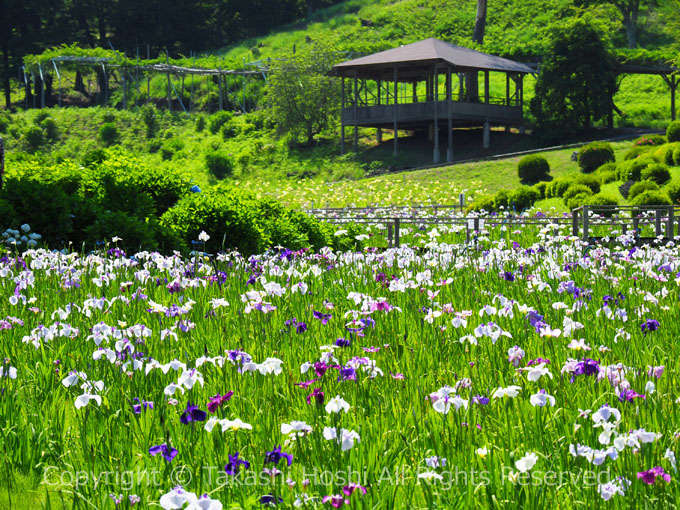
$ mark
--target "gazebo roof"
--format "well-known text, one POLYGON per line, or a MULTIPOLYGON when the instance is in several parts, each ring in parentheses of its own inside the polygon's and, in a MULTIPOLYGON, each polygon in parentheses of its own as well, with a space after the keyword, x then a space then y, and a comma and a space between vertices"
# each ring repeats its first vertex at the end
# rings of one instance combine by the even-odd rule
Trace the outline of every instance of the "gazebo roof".
POLYGON ((475 69, 493 71, 519 73, 532 73, 536 71, 529 66, 511 60, 455 45, 434 38, 430 38, 418 42, 380 52, 342 63, 333 67, 331 74, 342 76, 351 76, 355 71, 362 76, 381 73, 395 65, 409 64, 418 67, 440 63, 449 65, 459 69, 470 70, 475 69))

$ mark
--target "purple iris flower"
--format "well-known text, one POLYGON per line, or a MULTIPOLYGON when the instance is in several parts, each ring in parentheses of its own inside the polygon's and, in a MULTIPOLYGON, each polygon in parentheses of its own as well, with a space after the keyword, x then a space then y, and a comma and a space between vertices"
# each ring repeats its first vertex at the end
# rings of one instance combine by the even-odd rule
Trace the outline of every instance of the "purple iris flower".
POLYGON ((186 409, 181 416, 180 420, 183 424, 187 424, 191 422, 200 421, 205 421, 207 414, 205 411, 201 410, 198 406, 188 403, 186 409))
POLYGON ((234 393, 232 390, 223 395, 218 394, 212 397, 207 405, 208 411, 211 413, 215 413, 216 411, 221 405, 230 400, 234 393))
POLYGON ((321 320, 322 325, 324 325, 332 318, 332 314, 324 314, 315 310, 314 309, 313 314, 314 318, 317 319, 321 320))
POLYGON ((576 364, 576 368, 573 375, 587 375, 585 376, 597 375, 599 372, 599 361, 594 360, 589 358, 585 358, 576 364))
POLYGON ((665 473, 664 469, 660 466, 656 466, 646 471, 638 472, 637 477, 641 479, 645 483, 649 485, 653 485, 657 477, 662 479, 670 484, 671 478, 670 474, 665 473))
POLYGON ((339 338, 335 340, 335 345, 339 347, 349 347, 351 343, 349 339, 339 338))
POLYGON ((625 389, 620 392, 618 397, 621 402, 632 402, 636 398, 640 398, 645 399, 647 396, 639 394, 631 389, 625 389))
POLYGON ((266 453, 265 464, 269 463, 273 463, 277 465, 281 459, 285 459, 289 467, 293 461, 293 455, 281 451, 281 446, 277 445, 272 451, 266 453))
POLYGON ((358 490, 359 491, 363 494, 365 495, 367 491, 367 489, 359 484, 355 483, 350 483, 347 485, 343 486, 343 493, 347 496, 351 496, 351 494, 358 490))
POLYGON ((264 505, 269 505, 271 506, 276 505, 280 503, 283 503, 283 498, 274 496, 275 495, 269 494, 265 495, 260 498, 259 502, 264 505))
POLYGON ((513 273, 510 271, 505 271, 503 275, 504 280, 511 282, 515 281, 515 277, 513 273))
POLYGON ((319 405, 323 404, 324 400, 324 392, 319 389, 321 388, 315 388, 312 393, 307 396, 306 399, 307 403, 311 405, 312 401, 310 400, 315 399, 318 405, 319 405))
POLYGON ((154 403, 151 401, 147 401, 141 400, 137 397, 133 399, 133 402, 137 402, 137 404, 133 404, 133 410, 135 414, 141 414, 142 410, 153 409, 154 409, 154 403))
POLYGON ((319 378, 323 377, 328 369, 328 367, 326 363, 322 362, 315 362, 313 366, 315 373, 319 378))
POLYGON ((352 380, 356 380, 356 372, 355 368, 348 366, 344 366, 339 368, 339 375, 337 380, 338 382, 343 381, 352 380))
POLYGON ((482 405, 488 405, 490 400, 489 398, 481 395, 476 395, 472 397, 472 402, 473 404, 482 405))
POLYGON ((646 337, 647 332, 654 331, 658 329, 660 324, 657 320, 653 319, 648 319, 643 323, 641 325, 641 330, 646 337))
POLYGON ((235 452, 234 455, 228 455, 229 461, 225 466, 225 470, 228 475, 232 476, 236 476, 242 465, 246 469, 250 468, 250 463, 243 459, 239 458, 239 452, 235 452))
POLYGON ((295 386, 298 386, 303 388, 306 389, 313 384, 319 380, 317 379, 313 379, 308 381, 298 383, 294 383, 295 386))
POLYGON ((166 443, 162 443, 164 444, 149 447, 149 452, 153 457, 160 453, 167 462, 171 462, 177 454, 178 450, 172 447, 169 447, 166 443))

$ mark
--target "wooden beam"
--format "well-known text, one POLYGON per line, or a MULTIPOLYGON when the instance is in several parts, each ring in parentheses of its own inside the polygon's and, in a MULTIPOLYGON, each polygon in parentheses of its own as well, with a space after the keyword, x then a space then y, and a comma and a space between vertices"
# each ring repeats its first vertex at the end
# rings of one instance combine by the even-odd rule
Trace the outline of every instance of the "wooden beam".
POLYGON ((341 130, 340 149, 340 153, 342 156, 345 152, 345 127, 343 111, 345 107, 345 78, 343 75, 341 78, 341 130))
POLYGON ((671 96, 671 121, 674 121, 676 118, 676 109, 675 94, 677 87, 680 82, 680 78, 677 76, 672 74, 670 75, 661 75, 662 78, 670 88, 671 96))
POLYGON ((394 145, 394 149, 393 153, 396 157, 398 153, 398 71, 397 66, 395 63, 393 72, 394 74, 394 98, 393 119, 394 145))
POLYGON ((484 73, 485 94, 485 103, 488 104, 490 103, 490 97, 489 82, 490 84, 489 76, 489 72, 487 69, 484 73))
POLYGON ((438 113, 438 72, 435 64, 433 75, 433 84, 434 106, 434 142, 433 163, 439 163, 440 159, 439 138, 438 113))
POLYGON ((453 139, 452 128, 453 130, 452 121, 452 75, 451 68, 450 65, 447 69, 447 90, 446 94, 447 102, 447 112, 448 130, 447 134, 448 138, 447 143, 447 162, 452 162, 453 158, 453 139))
POLYGON ((354 112, 354 119, 355 123, 354 128, 354 151, 357 152, 358 150, 358 125, 356 124, 358 115, 358 74, 355 69, 354 76, 354 94, 353 92, 354 100, 353 108, 354 112))

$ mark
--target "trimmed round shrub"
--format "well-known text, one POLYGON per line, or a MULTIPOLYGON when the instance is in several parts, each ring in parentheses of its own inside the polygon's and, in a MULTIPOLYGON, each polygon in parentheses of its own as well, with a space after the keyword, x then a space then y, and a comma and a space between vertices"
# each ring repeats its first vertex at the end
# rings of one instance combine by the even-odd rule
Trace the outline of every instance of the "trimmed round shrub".
POLYGON ((659 190, 650 190, 644 192, 639 195, 633 200, 631 202, 632 205, 637 206, 668 205, 671 205, 671 201, 668 195, 659 190))
MULTIPOLYGON (((619 205, 619 201, 617 197, 612 194, 603 192, 591 196, 588 200, 588 205, 595 206, 614 206, 619 205)), ((593 206, 593 212, 602 216, 612 216, 616 211, 606 208, 599 209, 593 206)))
POLYGON ((524 156, 518 163, 518 176, 522 182, 533 183, 540 181, 547 180, 549 176, 550 167, 548 162, 544 157, 537 154, 524 156))
POLYGON ((671 181, 664 187, 663 191, 668 195, 674 205, 680 203, 680 181, 671 181))
POLYGON ((98 215, 94 222, 84 229, 85 239, 87 248, 95 248, 98 241, 109 241, 114 235, 123 239, 117 243, 119 247, 126 250, 135 252, 141 250, 155 250, 158 246, 156 239, 156 232, 154 228, 154 223, 145 221, 123 211, 105 211, 98 215))
POLYGON ((677 143, 667 144, 663 146, 664 150, 663 155, 663 163, 669 166, 677 166, 674 157, 674 153, 677 148, 680 147, 680 143, 675 142, 677 143))
POLYGON ((82 161, 83 166, 87 167, 91 167, 99 164, 106 160, 108 156, 108 151, 104 149, 98 148, 100 149, 94 149, 89 151, 83 156, 82 161))
POLYGON ((572 184, 564 193, 562 197, 566 204, 572 198, 578 195, 583 194, 589 195, 589 196, 594 194, 592 190, 587 186, 583 184, 572 184))
POLYGON ((613 162, 609 162, 600 166, 596 171, 596 173, 612 171, 616 171, 617 167, 617 164, 613 162))
POLYGON ((674 142, 680 142, 680 121, 675 121, 671 123, 667 126, 666 136, 669 143, 674 142))
POLYGON ((565 191, 573 184, 573 180, 570 178, 563 178, 561 179, 557 179, 549 183, 546 189, 546 198, 551 198, 562 197, 565 191))
POLYGON ((228 154, 223 151, 210 151, 205 156, 205 161, 206 167, 211 174, 220 180, 233 174, 233 164, 228 154))
POLYGON ((581 184, 589 187, 592 193, 598 193, 600 190, 600 180, 598 176, 582 174, 575 177, 573 182, 576 184, 581 184))
POLYGON ((661 185, 669 181, 671 177, 669 170, 667 166, 662 164, 652 164, 643 169, 641 173, 641 180, 650 180, 660 185, 661 185))
POLYGON ((494 196, 477 196, 472 203, 468 204, 466 208, 466 213, 475 212, 486 211, 491 212, 495 210, 494 203, 494 196))
POLYGON ((594 171, 607 162, 614 162, 615 160, 614 152, 611 144, 604 142, 593 142, 581 148, 578 153, 578 163, 580 168, 583 173, 589 173, 594 171))
POLYGON ((222 126, 233 119, 234 116, 232 112, 228 111, 219 111, 210 116, 208 124, 209 130, 212 134, 217 134, 222 126))
POLYGON ((23 135, 25 141, 28 146, 30 150, 37 150, 45 144, 45 133, 40 127, 36 126, 31 126, 26 129, 23 135))
POLYGON ((118 141, 119 135, 119 131, 114 123, 108 122, 110 123, 105 123, 100 127, 98 135, 100 140, 106 145, 108 146, 112 145, 118 141))
POLYGON ((591 193, 580 193, 566 200, 567 209, 572 210, 577 208, 588 203, 590 199, 593 195, 591 193))
POLYGON ((673 161, 675 166, 680 166, 680 144, 678 144, 678 145, 673 151, 673 161))
POLYGON ((608 184, 608 183, 617 181, 618 179, 617 172, 615 171, 604 171, 602 172, 598 172, 598 174, 597 175, 602 185, 608 184))
POLYGON ((509 200, 509 205, 513 206, 515 210, 522 211, 531 208, 536 201, 540 200, 541 197, 540 192, 528 186, 520 186, 511 193, 509 200))
POLYGON ((633 147, 626 152, 624 156, 624 160, 626 161, 635 159, 641 156, 641 155, 651 153, 653 147, 647 146, 636 146, 638 147, 633 147))
POLYGON ((540 199, 545 199, 546 195, 547 187, 549 183, 545 181, 541 181, 533 185, 532 188, 538 192, 540 197, 540 199))
POLYGON ((644 157, 642 158, 623 162, 618 166, 619 180, 626 182, 630 180, 635 181, 639 181, 641 178, 642 171, 650 165, 655 164, 655 160, 644 157))
POLYGON ((646 191, 654 190, 658 190, 660 186, 653 181, 649 180, 645 180, 636 183, 630 188, 628 196, 628 200, 633 200, 637 196, 641 194, 646 191))
POLYGON ((508 208, 509 205, 510 193, 508 190, 499 190, 494 196, 494 210, 498 210, 502 208, 508 208))
POLYGON ((646 146, 658 146, 662 145, 666 143, 666 139, 663 135, 655 134, 650 135, 644 135, 636 139, 633 143, 633 147, 646 146))

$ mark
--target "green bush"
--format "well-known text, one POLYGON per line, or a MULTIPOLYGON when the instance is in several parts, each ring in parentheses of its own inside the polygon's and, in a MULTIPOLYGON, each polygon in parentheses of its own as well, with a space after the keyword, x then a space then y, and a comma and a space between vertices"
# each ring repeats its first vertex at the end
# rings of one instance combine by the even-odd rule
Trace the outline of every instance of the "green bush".
POLYGON ((643 169, 641 173, 641 180, 649 180, 653 181, 658 184, 661 185, 669 181, 671 177, 670 172, 667 166, 662 164, 652 164, 643 169))
POLYGON ((205 154, 205 161, 206 167, 210 173, 218 179, 222 179, 226 177, 230 177, 233 173, 233 164, 229 155, 223 151, 220 150, 216 151, 212 151, 205 154))
POLYGON ((30 126, 24 131, 23 136, 25 142, 30 150, 34 151, 42 147, 45 143, 45 135, 44 130, 37 126, 30 126))
POLYGON ((50 117, 50 113, 49 109, 44 109, 38 110, 33 118, 33 122, 35 126, 40 126, 43 121, 47 118, 50 117))
POLYGON ((238 248, 245 256, 264 251, 270 246, 279 245, 295 249, 311 245, 317 249, 331 242, 331 229, 311 217, 303 218, 302 213, 291 211, 272 199, 257 200, 253 195, 223 184, 219 184, 201 193, 187 195, 161 217, 161 225, 168 229, 189 245, 196 240, 201 231, 206 231, 212 237, 206 244, 206 250, 214 252, 224 249, 238 248))
POLYGON ((644 181, 637 182, 630 188, 628 196, 628 200, 633 200, 637 196, 641 194, 646 191, 654 190, 658 190, 659 186, 654 181, 648 180, 642 180, 644 181))
POLYGON ((532 188, 537 191, 540 197, 540 199, 545 199, 546 195, 547 187, 549 183, 545 181, 541 181, 533 185, 532 188))
POLYGON ((199 115, 196 120, 196 126, 195 124, 196 131, 200 133, 204 130, 206 126, 206 122, 205 117, 204 115, 199 115))
POLYGON ((518 176, 522 182, 533 183, 540 181, 547 180, 549 176, 550 169, 548 161, 544 157, 537 154, 534 154, 523 157, 518 164, 518 176))
MULTIPOLYGON (((619 201, 617 197, 611 194, 605 192, 601 192, 588 198, 587 205, 596 206, 612 206, 619 205, 619 201)), ((594 213, 602 216, 609 217, 613 215, 617 211, 606 208, 601 208, 593 207, 592 210, 594 213)))
POLYGON ((158 129, 158 123, 157 119, 156 110, 154 106, 150 105, 144 105, 140 110, 140 115, 146 127, 146 134, 147 138, 152 138, 156 136, 158 129))
POLYGON ((680 142, 680 121, 671 122, 667 128, 666 136, 669 143, 676 142, 680 142))
POLYGON ((655 164, 655 160, 645 157, 643 158, 621 162, 618 166, 619 180, 626 182, 630 180, 635 181, 639 181, 641 178, 642 171, 650 165, 655 164))
POLYGON ((583 205, 588 204, 593 195, 591 193, 587 193, 583 192, 573 196, 566 200, 565 201, 568 209, 571 210, 575 209, 583 205))
POLYGON ((234 116, 232 112, 228 111, 219 111, 210 116, 208 124, 209 130, 212 134, 217 134, 222 126, 226 123, 232 120, 234 116))
POLYGON ((581 148, 578 153, 578 163, 583 173, 589 173, 594 171, 607 162, 614 162, 615 160, 614 152, 611 144, 604 142, 593 142, 581 148))
POLYGON ((678 145, 673 151, 673 161, 675 166, 680 166, 680 144, 678 144, 678 145))
POLYGON ((522 211, 531 208, 535 202, 541 199, 540 192, 529 186, 520 186, 512 192, 509 198, 509 205, 513 207, 517 211, 522 211))
POLYGON ((601 185, 604 185, 618 180, 618 176, 616 171, 601 171, 603 172, 598 172, 597 177, 599 178, 601 185))
POLYGON ((666 137, 656 134, 650 135, 644 135, 636 139, 633 143, 633 147, 646 146, 658 146, 662 145, 666 143, 666 137))
POLYGON ((642 193, 636 197, 631 202, 632 205, 637 206, 668 205, 671 205, 671 201, 668 195, 659 190, 650 190, 642 193))
POLYGON ((89 151, 83 156, 82 161, 83 166, 87 167, 91 167, 99 164, 105 160, 108 156, 108 152, 104 149, 94 149, 89 151))
POLYGON ((503 189, 497 192, 494 196, 494 209, 499 210, 502 208, 506 209, 509 205, 510 195, 510 191, 503 189))
POLYGON ((670 143, 663 146, 663 163, 670 167, 676 165, 674 158, 674 152, 679 146, 680 148, 680 143, 670 143))
POLYGON ((475 212, 479 212, 483 210, 489 212, 495 211, 494 203, 495 197, 493 196, 476 196, 473 202, 469 204, 466 208, 466 213, 475 212))
POLYGON ((58 126, 55 120, 51 117, 47 117, 41 122, 40 126, 44 129, 47 140, 53 141, 57 140, 59 136, 59 131, 58 126))
POLYGON ((117 243, 118 247, 130 252, 145 250, 151 251, 157 249, 156 230, 153 223, 147 222, 122 211, 106 211, 98 215, 93 223, 84 229, 86 248, 94 249, 99 241, 109 242, 113 236, 119 236, 122 240, 117 243))
POLYGON ((114 123, 105 123, 100 127, 98 135, 100 140, 106 145, 108 146, 112 145, 118 141, 119 137, 119 133, 118 129, 114 123))
POLYGON ((601 186, 599 176, 590 175, 584 174, 580 174, 575 177, 573 181, 576 184, 581 184, 589 187, 592 193, 599 193, 601 186))
POLYGON ((569 187, 573 183, 573 179, 569 178, 561 178, 550 182, 546 188, 546 198, 551 198, 562 197, 564 193, 569 187))
POLYGON ((566 204, 571 199, 578 195, 585 195, 590 196, 594 194, 590 187, 584 184, 576 184, 574 183, 565 191, 562 197, 566 204))
POLYGON ((11 203, 7 200, 0 198, 0 231, 3 231, 8 228, 14 228, 19 225, 19 221, 17 217, 16 212, 13 207, 11 203))
POLYGON ((680 203, 680 181, 671 181, 665 186, 663 191, 668 195, 674 205, 680 203))
POLYGON ((223 124, 220 130, 221 135, 224 140, 234 137, 237 133, 237 128, 234 122, 230 121, 223 124))
POLYGON ((624 157, 624 161, 632 160, 637 158, 644 154, 652 153, 651 152, 653 148, 652 146, 639 146, 630 148, 625 154, 624 157))

